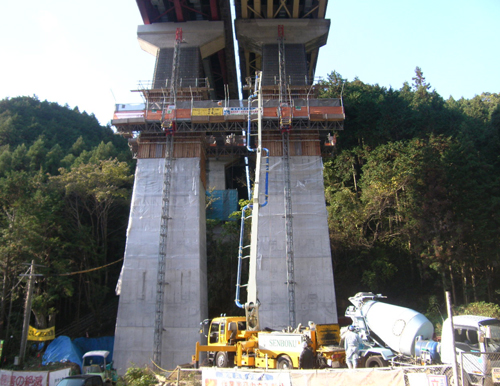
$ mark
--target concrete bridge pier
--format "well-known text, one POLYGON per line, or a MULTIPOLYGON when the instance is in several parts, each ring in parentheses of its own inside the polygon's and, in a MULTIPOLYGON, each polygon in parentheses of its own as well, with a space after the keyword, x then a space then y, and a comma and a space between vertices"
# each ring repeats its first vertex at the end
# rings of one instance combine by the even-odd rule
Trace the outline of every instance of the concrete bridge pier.
MULTIPOLYGON (((200 322, 207 317, 206 239, 205 202, 205 190, 201 177, 200 158, 178 158, 174 160, 172 173, 167 246, 166 271, 164 293, 162 347, 161 363, 156 364, 166 370, 189 361, 199 336, 198 331, 200 322)), ((163 158, 138 159, 127 236, 127 241, 121 279, 120 297, 115 336, 114 357, 115 366, 122 375, 131 364, 139 367, 149 366, 153 358, 158 261, 160 238, 160 222, 165 162, 163 158)))

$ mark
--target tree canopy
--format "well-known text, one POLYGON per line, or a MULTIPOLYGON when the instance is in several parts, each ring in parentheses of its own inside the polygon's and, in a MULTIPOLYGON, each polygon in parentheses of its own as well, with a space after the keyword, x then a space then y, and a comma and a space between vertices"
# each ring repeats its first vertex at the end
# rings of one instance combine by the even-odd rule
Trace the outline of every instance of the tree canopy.
MULTIPOLYGON (((94 116, 31 97, 20 97, 0 101, 0 268, 2 272, 2 289, 0 301, 0 337, 14 336, 13 340, 7 338, 7 356, 18 347, 24 302, 24 286, 19 276, 27 271, 27 264, 34 260, 38 274, 32 307, 38 329, 54 326, 57 318, 59 328, 92 312, 99 319, 98 309, 115 297, 112 289, 116 283, 121 265, 116 263, 122 259, 133 178, 133 164, 126 140, 114 135, 110 127, 101 127, 94 116)), ((98 334, 113 333, 114 319, 106 328, 104 319, 95 324, 104 328, 98 334)))
POLYGON ((495 269, 499 262, 498 249, 499 239, 498 204, 500 196, 499 181, 499 121, 500 95, 485 93, 468 100, 443 99, 427 82, 421 69, 417 66, 412 86, 406 83, 398 90, 365 84, 359 78, 349 82, 333 71, 324 84, 324 97, 338 97, 342 89, 346 116, 344 130, 337 133, 336 152, 333 158, 325 161, 325 192, 327 201, 337 295, 345 299, 359 291, 382 292, 398 302, 425 310, 432 295, 451 290, 455 304, 484 301, 498 302, 498 274, 495 269))

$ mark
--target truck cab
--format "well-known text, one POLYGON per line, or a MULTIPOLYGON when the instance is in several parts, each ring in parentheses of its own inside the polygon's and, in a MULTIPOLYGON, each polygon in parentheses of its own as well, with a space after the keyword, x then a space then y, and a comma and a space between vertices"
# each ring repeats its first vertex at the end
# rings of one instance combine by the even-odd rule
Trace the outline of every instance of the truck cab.
POLYGON ((214 349, 207 351, 207 364, 211 366, 215 365, 218 367, 232 367, 234 364, 234 357, 236 350, 236 343, 246 339, 253 333, 246 330, 246 318, 242 316, 241 317, 229 316, 222 316, 216 318, 204 320, 201 324, 200 334, 202 334, 204 342, 209 348, 211 347, 214 349))
POLYGON ((246 335, 246 317, 223 317, 218 317, 211 320, 207 319, 201 323, 202 327, 200 333, 202 333, 207 340, 208 345, 218 346, 231 344, 234 345, 236 341, 244 339, 246 335))
MULTIPOLYGON (((468 382, 472 384, 481 383, 482 379, 488 378, 492 368, 500 367, 500 320, 481 316, 469 315, 453 316, 453 331, 458 362, 468 376, 468 382), (495 355, 491 353, 499 353, 495 355)), ((450 319, 446 319, 443 325, 441 344, 441 362, 447 364, 452 363, 453 357, 452 335, 450 319)))
POLYGON ((105 384, 115 384, 118 380, 116 369, 113 368, 113 362, 108 360, 108 357, 110 353, 109 351, 101 350, 96 350, 94 351, 90 351, 84 354, 82 360, 83 358, 82 370, 83 374, 87 374, 100 375, 102 379, 105 384))

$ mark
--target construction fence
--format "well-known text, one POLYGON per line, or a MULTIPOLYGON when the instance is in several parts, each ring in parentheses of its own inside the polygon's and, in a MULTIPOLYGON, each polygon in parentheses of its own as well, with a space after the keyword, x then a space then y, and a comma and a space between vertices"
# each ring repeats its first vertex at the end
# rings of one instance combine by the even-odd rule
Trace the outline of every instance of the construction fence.
POLYGON ((158 377, 163 386, 277 386, 354 386, 358 385, 367 386, 371 385, 398 386, 405 386, 405 381, 402 369, 359 369, 355 370, 339 369, 317 370, 276 370, 254 369, 225 369, 212 367, 214 368, 192 369, 177 368, 173 371, 164 374, 164 378, 158 377))
POLYGON ((424 386, 428 385, 437 386, 447 386, 446 376, 442 373, 447 369, 440 366, 426 366, 425 371, 418 368, 403 367, 393 368, 376 368, 351 370, 345 369, 301 370, 230 369, 214 368, 192 369, 178 368, 157 378, 164 386, 291 386, 373 386, 424 386))
MULTIPOLYGON (((461 352, 458 357, 458 386, 471 386, 475 385, 486 386, 500 385, 500 352, 491 353, 479 352, 461 352)), ((403 368, 405 376, 405 386, 421 385, 438 386, 455 386, 453 372, 453 368, 449 365, 441 365, 439 366, 411 366, 403 368)))
MULTIPOLYGON (((163 386, 328 386, 332 385, 341 386, 455 386, 452 367, 448 365, 409 366, 378 368, 359 368, 354 370, 342 369, 304 370, 229 369, 216 368, 188 369, 179 367, 173 371, 164 373, 159 379, 163 386)), ((458 365, 458 386, 464 386, 480 385, 489 386, 500 385, 500 353, 481 353, 461 353, 458 365)))
POLYGON ((460 353, 459 362, 461 364, 459 377, 463 386, 474 385, 483 385, 485 386, 500 385, 500 352, 464 352, 460 353))

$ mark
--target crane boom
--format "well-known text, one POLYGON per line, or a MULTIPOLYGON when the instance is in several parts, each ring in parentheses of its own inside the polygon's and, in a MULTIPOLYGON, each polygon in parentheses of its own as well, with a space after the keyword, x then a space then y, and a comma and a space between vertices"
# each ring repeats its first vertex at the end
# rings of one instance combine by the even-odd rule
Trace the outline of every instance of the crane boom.
POLYGON ((250 248, 249 271, 249 279, 247 289, 247 301, 245 304, 245 310, 247 322, 247 329, 255 330, 259 330, 260 326, 259 319, 259 304, 257 290, 257 263, 258 241, 258 229, 260 204, 259 200, 260 196, 260 180, 262 157, 262 111, 261 72, 256 77, 256 87, 258 98, 258 126, 257 139, 255 176, 252 203, 252 214, 251 237, 250 248))
POLYGON ((238 271, 237 278, 235 302, 238 307, 245 309, 247 329, 252 331, 256 331, 260 329, 259 314, 259 304, 257 286, 257 266, 259 211, 261 207, 267 205, 268 191, 269 153, 268 149, 262 147, 262 93, 261 86, 262 72, 257 72, 256 75, 254 93, 248 97, 248 120, 247 147, 249 151, 256 153, 256 165, 253 192, 250 203, 242 208, 239 249, 238 258, 238 271), (257 142, 256 148, 251 148, 250 141, 252 102, 257 97, 258 105, 258 119, 257 142), (264 202, 260 203, 262 155, 263 150, 266 154, 266 174, 264 202), (249 274, 248 283, 244 285, 241 284, 243 259, 249 259, 249 274), (244 233, 245 221, 250 218, 252 219, 250 241, 250 245, 244 246, 245 231, 244 233), (247 298, 244 304, 240 303, 240 289, 245 286, 247 290, 247 298), (242 252, 248 248, 250 249, 249 254, 244 256, 242 252), (246 211, 251 209, 251 215, 246 216, 246 211))

